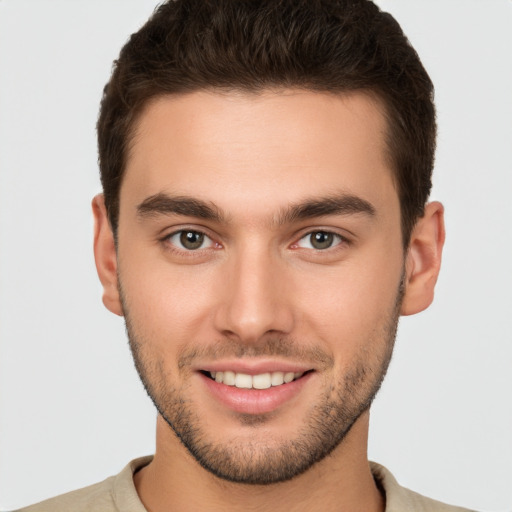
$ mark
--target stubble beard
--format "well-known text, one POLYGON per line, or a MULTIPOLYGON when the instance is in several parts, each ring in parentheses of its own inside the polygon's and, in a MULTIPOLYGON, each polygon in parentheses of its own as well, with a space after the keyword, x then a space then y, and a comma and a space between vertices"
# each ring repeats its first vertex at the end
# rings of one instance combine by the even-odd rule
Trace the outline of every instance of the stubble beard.
MULTIPOLYGON (((135 365, 145 389, 159 413, 189 452, 201 466, 217 477, 235 483, 266 485, 289 480, 305 472, 312 466, 326 457, 341 444, 358 418, 369 408, 381 385, 390 363, 399 320, 399 313, 403 295, 403 282, 402 278, 393 310, 375 334, 375 338, 362 346, 355 365, 345 373, 339 382, 332 383, 304 417, 308 418, 293 439, 274 439, 257 435, 257 427, 271 420, 272 414, 253 415, 239 414, 239 420, 241 424, 255 429, 253 437, 233 438, 226 442, 215 441, 215 432, 208 432, 196 408, 187 396, 187 386, 173 387, 165 372, 163 362, 151 357, 150 346, 143 337, 136 333, 124 297, 123 302, 127 334, 135 365)), ((232 354, 238 357, 279 355, 296 356, 298 352, 292 340, 277 338, 256 346, 239 345, 230 352, 233 342, 226 341, 220 355, 232 354)), ((331 358, 324 353, 316 350, 307 352, 309 359, 316 358, 325 365, 331 358)), ((182 354, 178 365, 183 368, 197 355, 197 351, 192 349, 187 353, 182 354)))

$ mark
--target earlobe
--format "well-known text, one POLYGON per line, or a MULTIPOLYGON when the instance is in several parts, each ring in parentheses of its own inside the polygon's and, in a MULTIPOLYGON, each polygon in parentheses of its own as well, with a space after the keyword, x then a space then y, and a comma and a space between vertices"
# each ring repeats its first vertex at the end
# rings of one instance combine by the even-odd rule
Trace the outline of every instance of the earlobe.
POLYGON ((119 316, 123 316, 123 312, 119 294, 117 272, 117 258, 113 232, 108 219, 103 194, 99 194, 93 198, 92 207, 95 222, 94 233, 94 253, 97 272, 103 288, 103 302, 106 308, 119 316))
POLYGON ((432 202, 426 206, 424 216, 419 219, 413 230, 406 259, 405 291, 401 309, 401 315, 411 315, 422 311, 428 307, 433 301, 435 285, 439 274, 443 247, 445 238, 444 217, 444 209, 442 204, 438 202, 432 202))

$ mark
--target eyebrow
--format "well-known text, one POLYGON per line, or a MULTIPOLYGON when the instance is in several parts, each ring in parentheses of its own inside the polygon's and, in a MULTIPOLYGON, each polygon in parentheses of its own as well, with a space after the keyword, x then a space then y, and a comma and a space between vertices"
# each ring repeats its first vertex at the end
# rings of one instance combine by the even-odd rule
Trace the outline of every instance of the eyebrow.
MULTIPOLYGON (((308 199, 284 208, 273 220, 274 224, 281 225, 307 219, 331 215, 346 215, 363 214, 373 218, 376 214, 376 210, 371 203, 357 196, 346 194, 340 194, 323 197, 308 199)), ((225 217, 220 209, 213 204, 199 199, 186 196, 173 196, 163 193, 158 193, 147 198, 137 206, 137 214, 141 219, 161 215, 178 215, 194 217, 220 223, 225 222, 225 217)))
POLYGON ((346 215, 363 214, 369 217, 375 217, 376 213, 375 207, 369 202, 357 196, 346 194, 339 194, 330 196, 310 199, 288 207, 277 216, 275 223, 279 225, 290 223, 295 221, 331 215, 346 215))
POLYGON ((223 221, 223 216, 219 209, 212 204, 209 204, 201 200, 185 196, 170 196, 164 193, 158 193, 147 198, 137 206, 137 215, 141 218, 153 217, 160 215, 167 215, 174 214, 194 217, 206 220, 214 221, 219 223, 223 221))

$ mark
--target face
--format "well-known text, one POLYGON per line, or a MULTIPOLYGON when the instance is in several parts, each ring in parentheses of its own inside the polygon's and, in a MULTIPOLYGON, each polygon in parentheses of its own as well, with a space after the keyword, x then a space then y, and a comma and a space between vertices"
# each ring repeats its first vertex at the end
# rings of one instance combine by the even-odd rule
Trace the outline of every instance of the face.
POLYGON ((177 97, 162 98, 149 105, 140 118, 121 189, 116 270, 120 297, 137 369, 161 416, 202 466, 217 475, 232 481, 261 484, 287 480, 309 468, 336 448, 374 398, 390 360, 401 300, 404 270, 399 201, 385 153, 385 123, 379 103, 362 93, 341 96, 299 91, 281 91, 258 94, 197 92, 177 97))

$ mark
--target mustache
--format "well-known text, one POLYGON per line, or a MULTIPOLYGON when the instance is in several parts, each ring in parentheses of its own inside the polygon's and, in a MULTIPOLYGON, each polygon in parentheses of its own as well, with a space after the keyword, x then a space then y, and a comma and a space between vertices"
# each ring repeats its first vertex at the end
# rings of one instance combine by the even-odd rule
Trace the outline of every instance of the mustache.
POLYGON ((209 345, 193 346, 185 346, 178 354, 178 366, 180 370, 193 365, 195 361, 200 360, 213 361, 224 358, 234 358, 238 359, 262 357, 277 357, 310 363, 315 367, 328 368, 334 365, 334 358, 325 351, 318 347, 312 347, 302 344, 290 338, 278 337, 259 341, 255 343, 246 343, 229 339, 219 340, 209 345))

